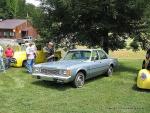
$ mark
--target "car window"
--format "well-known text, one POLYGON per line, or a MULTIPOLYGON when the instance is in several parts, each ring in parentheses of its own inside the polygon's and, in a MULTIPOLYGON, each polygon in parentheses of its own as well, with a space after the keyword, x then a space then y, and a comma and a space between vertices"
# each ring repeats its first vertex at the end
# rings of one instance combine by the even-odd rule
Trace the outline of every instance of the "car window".
POLYGON ((108 58, 106 54, 104 52, 100 50, 99 52, 100 58, 101 59, 107 59, 108 58))
POLYGON ((99 60, 99 56, 97 51, 93 51, 92 54, 92 59, 91 57, 92 62, 94 60, 99 60))
POLYGON ((33 38, 31 36, 27 36, 22 39, 27 39, 31 40, 33 38))
POLYGON ((64 60, 86 60, 90 59, 91 53, 90 51, 69 51, 65 57, 64 56, 64 60))

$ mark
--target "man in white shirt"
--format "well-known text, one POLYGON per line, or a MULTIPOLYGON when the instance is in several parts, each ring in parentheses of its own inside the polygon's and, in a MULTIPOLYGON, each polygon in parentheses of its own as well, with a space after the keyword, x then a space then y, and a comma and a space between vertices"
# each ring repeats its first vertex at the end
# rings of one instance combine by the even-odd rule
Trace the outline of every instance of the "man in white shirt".
POLYGON ((36 53, 35 49, 33 48, 33 44, 34 43, 30 42, 28 47, 26 48, 27 60, 27 68, 29 73, 30 73, 31 75, 32 71, 33 66, 36 53))
POLYGON ((0 70, 3 70, 5 73, 5 67, 3 59, 3 49, 1 45, 0 46, 0 70))

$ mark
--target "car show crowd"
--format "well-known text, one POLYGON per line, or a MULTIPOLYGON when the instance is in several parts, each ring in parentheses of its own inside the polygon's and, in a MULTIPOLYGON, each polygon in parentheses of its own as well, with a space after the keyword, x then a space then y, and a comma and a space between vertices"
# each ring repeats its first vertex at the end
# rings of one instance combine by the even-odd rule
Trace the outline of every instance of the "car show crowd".
MULTIPOLYGON (((5 50, 0 44, 0 71, 6 72, 7 69, 11 67, 12 58, 13 58, 15 50, 14 52, 14 50, 11 46, 11 45, 8 44, 5 50)), ((27 72, 31 74, 32 72, 33 65, 35 64, 35 60, 37 56, 37 48, 34 42, 30 42, 26 41, 25 43, 26 47, 26 56, 27 58, 25 68, 26 66, 27 72)), ((43 52, 46 53, 46 61, 49 62, 53 61, 54 59, 54 49, 53 44, 54 43, 50 42, 43 48, 43 52)))
MULTIPOLYGON (((38 50, 34 42, 30 42, 26 41, 24 45, 25 45, 25 49, 23 52, 24 56, 26 57, 25 61, 26 61, 25 65, 27 72, 37 79, 49 80, 53 80, 59 82, 65 83, 69 82, 73 82, 73 83, 76 88, 81 87, 83 86, 85 79, 85 75, 83 75, 87 72, 80 70, 82 66, 87 66, 87 65, 92 66, 90 68, 91 70, 95 66, 99 67, 97 71, 90 71, 93 72, 89 78, 93 76, 93 77, 96 76, 101 73, 103 74, 104 73, 100 71, 103 71, 101 66, 106 67, 104 75, 105 74, 108 76, 112 76, 113 68, 113 67, 117 65, 117 60, 110 57, 106 57, 108 56, 104 51, 96 49, 92 49, 82 50, 77 49, 68 51, 66 55, 60 62, 50 63, 46 63, 38 65, 35 65, 36 63, 51 62, 55 60, 56 54, 56 50, 54 53, 54 44, 51 42, 47 43, 43 49, 39 51, 38 50), (38 57, 42 59, 42 61, 38 62, 37 61, 38 57), (42 54, 40 57, 40 53, 38 52, 42 52, 44 60, 42 58, 42 54), (87 62, 80 62, 84 60, 90 60, 87 62), (106 65, 101 65, 105 63, 100 63, 104 61, 105 61, 106 65), (51 75, 52 74, 55 76, 48 76, 46 75, 51 75), (111 65, 111 62, 113 62, 114 65, 111 65), (64 65, 64 63, 68 64, 69 65, 64 65), (86 55, 90 55, 87 58, 86 55), (83 63, 87 64, 85 65, 81 63, 83 63), (73 68, 68 68, 69 66, 73 68), (40 70, 41 66, 43 68, 40 70), (43 77, 47 76, 47 78, 43 77), (75 78, 72 77, 76 76, 75 77, 75 78), (90 65, 89 64, 91 61, 90 65), (74 69, 73 67, 74 64, 74 69), (48 67, 43 67, 46 66, 48 67), (74 72, 73 74, 71 73, 74 72)), ((8 43, 5 49, 0 43, 0 72, 2 71, 5 73, 7 69, 11 67, 14 62, 11 62, 15 59, 17 63, 20 60, 16 60, 15 57, 17 55, 23 59, 23 55, 20 55, 20 51, 18 52, 19 54, 14 54, 16 53, 15 49, 10 45, 8 43)), ((137 79, 137 87, 145 89, 150 89, 150 70, 150 49, 148 49, 146 53, 145 58, 143 61, 141 69, 138 74, 137 79)), ((19 63, 22 64, 24 60, 23 60, 19 63)), ((21 66, 23 65, 18 65, 21 66)))

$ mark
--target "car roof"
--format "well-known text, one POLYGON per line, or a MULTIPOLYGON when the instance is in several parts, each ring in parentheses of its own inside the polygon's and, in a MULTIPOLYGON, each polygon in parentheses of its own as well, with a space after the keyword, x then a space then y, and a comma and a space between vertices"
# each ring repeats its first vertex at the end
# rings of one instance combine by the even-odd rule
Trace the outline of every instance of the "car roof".
POLYGON ((88 51, 99 50, 103 50, 101 49, 73 49, 68 51, 88 51))

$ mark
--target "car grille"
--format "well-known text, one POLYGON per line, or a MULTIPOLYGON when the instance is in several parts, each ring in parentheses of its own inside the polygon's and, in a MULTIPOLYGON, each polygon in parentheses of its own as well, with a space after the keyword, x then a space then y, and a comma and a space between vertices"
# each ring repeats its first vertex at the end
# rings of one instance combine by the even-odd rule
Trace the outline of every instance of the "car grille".
POLYGON ((59 75, 59 70, 53 69, 41 69, 41 73, 43 74, 50 75, 59 75))

